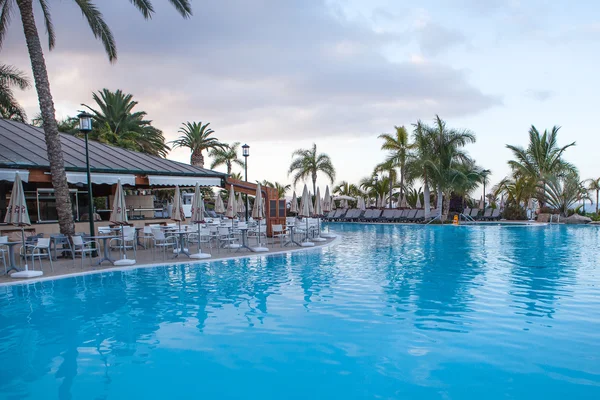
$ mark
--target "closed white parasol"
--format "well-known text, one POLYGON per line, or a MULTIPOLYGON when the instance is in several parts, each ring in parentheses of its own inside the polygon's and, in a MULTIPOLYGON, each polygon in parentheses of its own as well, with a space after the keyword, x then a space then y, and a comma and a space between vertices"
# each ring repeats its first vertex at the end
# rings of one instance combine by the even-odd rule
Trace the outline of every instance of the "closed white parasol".
MULTIPOLYGON (((18 173, 16 172, 6 216, 4 222, 21 228, 23 250, 25 247, 25 238, 24 227, 31 225, 30 219, 27 208, 21 179, 18 173)), ((29 278, 42 276, 44 272, 40 271, 29 270, 27 261, 27 257, 25 257, 25 270, 16 272, 10 275, 13 278, 29 278)))
POLYGON ((121 225, 122 247, 123 254, 122 259, 115 261, 113 265, 124 266, 136 264, 136 259, 127 259, 124 231, 124 226, 128 224, 125 196, 120 180, 118 180, 116 193, 114 198, 112 211, 109 220, 115 224, 121 225))
POLYGON ((191 216, 191 221, 197 224, 198 246, 198 253, 192 254, 188 257, 195 259, 200 259, 209 258, 212 256, 207 253, 202 253, 201 246, 200 236, 201 228, 201 224, 205 222, 204 213, 205 215, 205 208, 202 194, 200 188, 199 183, 196 183, 194 195, 192 203, 191 216))
POLYGON ((252 248, 253 251, 258 252, 264 252, 270 250, 267 248, 262 246, 261 241, 261 233, 260 229, 261 225, 260 221, 265 218, 263 197, 262 196, 262 192, 260 183, 259 183, 256 190, 254 205, 252 211, 252 218, 258 222, 258 230, 257 241, 258 239, 257 247, 252 248))

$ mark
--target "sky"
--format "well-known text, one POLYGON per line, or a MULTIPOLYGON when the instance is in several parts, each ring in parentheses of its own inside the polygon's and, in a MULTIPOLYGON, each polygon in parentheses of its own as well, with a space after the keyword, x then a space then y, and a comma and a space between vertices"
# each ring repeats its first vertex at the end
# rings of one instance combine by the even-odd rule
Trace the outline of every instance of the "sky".
MULTIPOLYGON (((118 61, 112 65, 72 1, 52 2, 51 9, 57 34, 56 49, 45 54, 58 118, 76 114, 82 103, 92 104, 92 92, 104 88, 132 93, 155 126, 163 130, 167 140, 174 140, 183 121, 210 122, 218 140, 250 144, 248 171, 250 181, 256 179, 292 183, 287 173, 293 150, 317 144, 318 151, 329 154, 337 170, 336 181, 358 182, 385 158, 378 134, 392 132, 395 125, 410 127, 418 120, 432 121, 437 113, 452 128, 470 129, 477 135, 477 142, 465 148, 481 167, 492 170, 492 184, 509 174, 507 162, 511 155, 505 144, 526 145, 531 124, 541 130, 560 125, 559 144, 577 143, 565 156, 578 166, 582 179, 600 176, 597 158, 600 141, 594 124, 600 86, 596 71, 600 55, 600 4, 592 1, 480 0, 425 0, 420 2, 372 0, 256 0, 192 1, 193 17, 184 21, 166 0, 154 0, 155 16, 146 22, 130 2, 119 0, 96 1, 117 41, 118 61)), ((14 16, 1 53, 2 60, 32 74, 19 18, 14 16)), ((34 89, 16 95, 31 117, 39 112, 34 89)), ((189 150, 176 149, 167 157, 189 163, 189 150)), ((318 177, 319 187, 328 183, 324 177, 318 177)), ((38 14, 38 30, 45 32, 38 14)))

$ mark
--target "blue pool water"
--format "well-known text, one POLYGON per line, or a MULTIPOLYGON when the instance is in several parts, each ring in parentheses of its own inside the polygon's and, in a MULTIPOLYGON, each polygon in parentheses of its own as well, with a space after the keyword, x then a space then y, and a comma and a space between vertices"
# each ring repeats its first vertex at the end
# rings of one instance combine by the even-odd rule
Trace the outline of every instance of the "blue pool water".
POLYGON ((0 398, 5 399, 369 399, 565 399, 600 399, 600 230, 589 227, 511 227, 389 226, 333 224, 332 228, 343 235, 343 240, 332 248, 259 258, 103 273, 19 286, 0 287, 0 398))

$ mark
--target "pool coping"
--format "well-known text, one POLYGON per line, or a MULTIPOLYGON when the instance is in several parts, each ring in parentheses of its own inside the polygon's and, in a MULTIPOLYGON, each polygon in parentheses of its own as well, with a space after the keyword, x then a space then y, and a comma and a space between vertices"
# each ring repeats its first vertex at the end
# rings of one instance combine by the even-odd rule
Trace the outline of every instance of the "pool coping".
POLYGON ((177 262, 173 263, 167 262, 162 262, 136 265, 119 267, 120 266, 106 268, 100 270, 77 272, 53 276, 42 277, 26 280, 20 280, 4 282, 0 282, 0 287, 5 287, 19 285, 27 285, 42 282, 69 278, 81 276, 99 274, 120 271, 126 271, 149 268, 178 266, 183 264, 190 265, 208 264, 246 258, 250 259, 270 256, 273 255, 288 254, 300 252, 306 252, 324 249, 338 244, 341 240, 342 235, 336 232, 336 237, 329 242, 324 244, 312 247, 303 247, 286 250, 282 250, 265 253, 249 253, 240 255, 224 257, 215 259, 203 259, 197 260, 191 259, 185 262, 177 262))

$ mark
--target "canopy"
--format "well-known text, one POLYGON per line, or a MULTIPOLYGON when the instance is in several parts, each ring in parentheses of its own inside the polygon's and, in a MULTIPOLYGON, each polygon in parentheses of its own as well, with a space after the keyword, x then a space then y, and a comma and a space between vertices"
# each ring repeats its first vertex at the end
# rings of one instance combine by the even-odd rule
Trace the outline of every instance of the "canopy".
POLYGON ((185 214, 183 208, 183 204, 182 200, 179 186, 177 185, 175 189, 173 208, 171 219, 175 221, 181 222, 185 222, 186 220, 185 214))
POLYGON ((16 173, 14 177, 14 181, 11 195, 4 222, 10 224, 17 226, 27 226, 31 224, 26 204, 24 192, 21 179, 19 173, 16 173))
POLYGON ((292 199, 290 203, 290 208, 289 212, 297 214, 299 212, 297 196, 296 197, 296 193, 294 190, 292 199))
POLYGON ((260 183, 258 183, 255 196, 254 205, 252 211, 252 218, 255 220, 261 220, 265 218, 264 211, 262 194, 261 187, 260 183))
POLYGON ((14 182, 16 175, 19 175, 22 181, 27 183, 28 181, 29 175, 29 171, 27 170, 2 169, 1 169, 0 170, 0 181, 5 181, 14 182))
POLYGON ((308 187, 307 189, 306 183, 303 190, 303 192, 300 203, 299 216, 304 217, 310 217, 311 213, 310 212, 310 203, 311 203, 308 192, 308 187))
MULTIPOLYGON (((126 185, 135 186, 135 175, 131 174, 119 174, 97 173, 92 173, 91 176, 93 184, 108 184, 110 185, 118 183, 120 181, 122 185, 126 185)), ((87 172, 66 172, 67 181, 72 184, 87 184, 87 172)))
POLYGON ((332 198, 331 198, 328 185, 326 187, 325 195, 322 203, 322 207, 323 213, 327 213, 331 211, 332 209, 332 198))
POLYGON ((229 198, 225 215, 228 218, 232 219, 236 217, 238 212, 237 202, 236 199, 233 185, 231 185, 230 188, 229 198))
POLYGON ((225 207, 222 199, 219 193, 217 193, 215 197, 215 207, 214 211, 218 214, 222 214, 226 212, 225 207))
POLYGON ((123 225, 128 223, 128 219, 126 209, 125 197, 123 189, 120 181, 118 181, 115 196, 113 202, 113 206, 112 211, 110 217, 110 222, 123 225))
POLYGON ((319 216, 323 215, 323 210, 321 202, 320 191, 319 187, 318 189, 317 187, 315 198, 313 210, 313 215, 315 216, 319 216))
POLYGON ((221 179, 217 177, 212 178, 206 177, 173 176, 163 175, 148 175, 149 186, 171 186, 176 185, 192 187, 198 184, 201 186, 221 186, 221 179))
POLYGON ((204 203, 200 189, 200 185, 197 183, 195 190, 194 196, 192 201, 191 216, 191 221, 195 223, 203 223, 205 220, 204 216, 205 210, 204 203))

